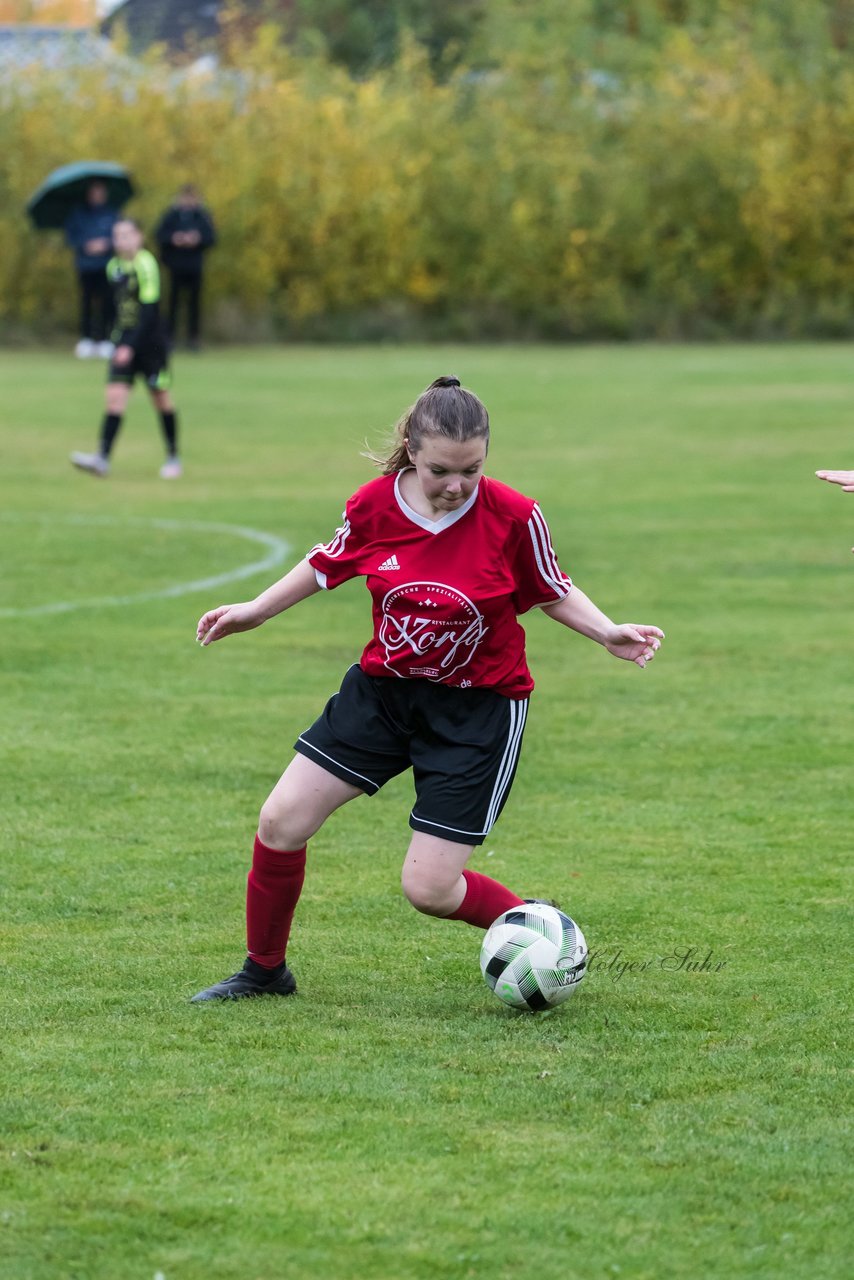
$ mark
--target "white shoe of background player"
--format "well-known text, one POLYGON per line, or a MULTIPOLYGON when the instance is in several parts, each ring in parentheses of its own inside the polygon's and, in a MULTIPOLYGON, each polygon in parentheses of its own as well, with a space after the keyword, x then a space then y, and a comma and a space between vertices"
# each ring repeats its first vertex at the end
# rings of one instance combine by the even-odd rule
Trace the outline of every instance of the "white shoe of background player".
POLYGON ((70 462, 76 467, 97 476, 104 477, 108 475, 110 468, 107 459, 98 454, 75 452, 70 455, 70 462))

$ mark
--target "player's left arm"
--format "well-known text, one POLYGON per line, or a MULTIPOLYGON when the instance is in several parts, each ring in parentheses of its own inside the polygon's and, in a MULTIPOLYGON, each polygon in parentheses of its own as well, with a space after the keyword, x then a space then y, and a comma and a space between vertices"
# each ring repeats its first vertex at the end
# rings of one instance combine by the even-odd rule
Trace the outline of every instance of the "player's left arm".
POLYGON ((542 611, 556 621, 602 645, 614 656, 633 662, 642 668, 651 660, 660 647, 665 634, 659 628, 651 625, 626 623, 616 624, 595 605, 577 586, 573 585, 568 594, 562 599, 553 604, 543 606, 542 611))

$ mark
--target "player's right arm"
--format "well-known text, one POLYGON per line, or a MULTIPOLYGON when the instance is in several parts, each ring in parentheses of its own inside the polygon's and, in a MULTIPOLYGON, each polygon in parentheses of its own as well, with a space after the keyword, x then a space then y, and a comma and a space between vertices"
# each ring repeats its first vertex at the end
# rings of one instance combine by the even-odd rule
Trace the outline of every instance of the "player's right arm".
POLYGON ((302 560, 281 579, 252 601, 220 606, 204 614, 198 622, 196 640, 204 646, 233 634, 254 629, 266 621, 319 591, 320 587, 314 570, 306 560, 302 560))

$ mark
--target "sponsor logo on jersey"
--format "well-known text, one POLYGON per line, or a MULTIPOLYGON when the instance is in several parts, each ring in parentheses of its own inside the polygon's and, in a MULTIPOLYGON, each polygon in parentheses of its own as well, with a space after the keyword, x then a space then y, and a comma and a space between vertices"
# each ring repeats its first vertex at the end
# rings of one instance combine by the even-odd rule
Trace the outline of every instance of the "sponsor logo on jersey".
POLYGON ((382 562, 378 567, 376 571, 379 572, 400 570, 401 567, 395 554, 392 555, 382 562))
POLYGON ((467 596, 447 584, 431 582, 408 582, 387 592, 382 602, 383 619, 377 636, 385 651, 385 665, 396 671, 405 660, 410 675, 446 682, 452 674, 469 663, 488 630, 482 614, 467 596))

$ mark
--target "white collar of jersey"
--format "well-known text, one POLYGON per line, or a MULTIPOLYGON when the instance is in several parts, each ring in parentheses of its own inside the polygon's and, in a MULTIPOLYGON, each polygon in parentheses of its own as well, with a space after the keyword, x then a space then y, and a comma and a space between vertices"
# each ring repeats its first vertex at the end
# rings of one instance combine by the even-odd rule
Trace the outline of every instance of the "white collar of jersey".
POLYGON ((453 525, 469 511, 476 501, 479 489, 479 482, 470 496, 460 508, 450 511, 437 520, 432 520, 415 511, 403 498, 400 488, 400 480, 405 471, 414 470, 414 468, 404 468, 396 473, 394 488, 395 495, 398 505, 405 516, 414 523, 428 532, 436 534, 453 525))

